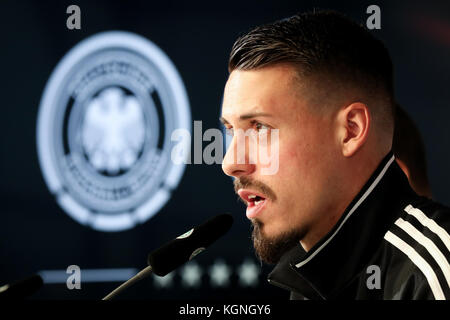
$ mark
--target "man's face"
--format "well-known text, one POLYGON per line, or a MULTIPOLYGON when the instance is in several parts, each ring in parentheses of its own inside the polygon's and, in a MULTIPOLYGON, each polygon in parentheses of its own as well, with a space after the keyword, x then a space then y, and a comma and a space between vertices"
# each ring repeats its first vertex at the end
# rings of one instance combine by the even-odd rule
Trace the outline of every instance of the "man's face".
POLYGON ((272 263, 277 261, 284 252, 309 234, 326 219, 327 208, 332 205, 331 195, 333 176, 332 164, 337 155, 336 141, 333 130, 333 118, 330 113, 314 112, 310 101, 318 101, 311 89, 296 76, 295 69, 288 65, 276 65, 255 70, 246 71, 236 70, 231 73, 226 84, 222 109, 222 119, 227 129, 232 129, 235 133, 223 162, 222 168, 227 175, 235 177, 235 190, 247 205, 246 216, 254 223, 253 238, 256 251, 262 260, 272 263), (278 170, 269 174, 263 172, 267 165, 263 165, 258 156, 255 162, 249 163, 249 152, 252 148, 261 149, 270 149, 272 153, 277 151, 278 170), (253 129, 255 134, 247 139, 245 149, 245 164, 236 160, 238 139, 236 131, 253 129), (268 135, 268 143, 262 144, 258 138, 261 132, 268 135), (278 141, 271 141, 270 136, 274 129, 278 129, 278 141))

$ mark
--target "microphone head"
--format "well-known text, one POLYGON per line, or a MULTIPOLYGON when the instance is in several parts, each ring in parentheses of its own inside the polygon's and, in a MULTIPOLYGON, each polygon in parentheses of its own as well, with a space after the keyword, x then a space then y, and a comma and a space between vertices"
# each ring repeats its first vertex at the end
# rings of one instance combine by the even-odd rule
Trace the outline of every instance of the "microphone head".
POLYGON ((192 259, 198 254, 204 250, 211 244, 226 233, 230 229, 233 222, 233 217, 229 214, 221 214, 210 219, 199 226, 192 229, 166 244, 149 254, 148 259, 148 264, 152 267, 152 271, 159 276, 164 276, 171 272, 184 263, 192 259))

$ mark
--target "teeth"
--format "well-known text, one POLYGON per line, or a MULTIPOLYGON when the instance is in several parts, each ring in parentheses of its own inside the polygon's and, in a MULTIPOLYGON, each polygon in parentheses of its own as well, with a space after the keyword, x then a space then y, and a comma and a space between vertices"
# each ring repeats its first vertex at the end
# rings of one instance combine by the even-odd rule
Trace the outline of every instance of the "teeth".
POLYGON ((258 201, 254 201, 254 205, 258 205, 260 203, 264 201, 265 200, 260 200, 258 201))
POLYGON ((248 197, 249 199, 253 199, 256 198, 256 195, 249 195, 248 197))

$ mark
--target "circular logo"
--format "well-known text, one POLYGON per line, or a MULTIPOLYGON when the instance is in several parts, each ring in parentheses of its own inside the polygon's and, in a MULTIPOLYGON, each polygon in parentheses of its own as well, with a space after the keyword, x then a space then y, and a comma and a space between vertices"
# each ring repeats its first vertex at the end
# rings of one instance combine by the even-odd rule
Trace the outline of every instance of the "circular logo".
POLYGON ((65 212, 80 223, 102 231, 118 231, 128 229, 147 220, 159 211, 169 199, 173 189, 177 187, 185 168, 183 163, 179 164, 171 161, 171 133, 177 129, 191 130, 191 119, 189 103, 184 85, 174 65, 161 49, 147 39, 132 33, 116 31, 100 33, 85 39, 68 52, 53 71, 44 90, 39 109, 37 128, 37 147, 40 165, 47 185, 65 212))

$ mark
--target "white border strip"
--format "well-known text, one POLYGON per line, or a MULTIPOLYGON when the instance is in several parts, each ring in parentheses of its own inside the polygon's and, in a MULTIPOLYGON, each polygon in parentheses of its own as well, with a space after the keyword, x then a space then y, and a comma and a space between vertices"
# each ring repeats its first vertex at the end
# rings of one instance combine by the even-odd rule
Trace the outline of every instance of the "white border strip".
POLYGON ((446 230, 441 227, 433 220, 427 217, 420 209, 416 208, 415 209, 412 205, 408 205, 404 210, 405 211, 409 214, 415 217, 421 224, 429 229, 437 235, 442 241, 446 246, 449 251, 450 251, 450 236, 446 231, 446 230))
POLYGON ((347 220, 360 205, 369 195, 383 177, 390 166, 395 159, 393 155, 386 164, 383 169, 377 177, 366 191, 349 212, 339 226, 332 235, 332 236, 327 239, 321 246, 306 259, 302 261, 295 265, 298 269, 299 268, 307 263, 312 259, 332 240, 342 227, 347 220))
POLYGON ((413 225, 406 221, 400 218, 394 223, 412 237, 415 240, 420 244, 425 247, 430 254, 438 264, 442 271, 446 279, 448 285, 450 288, 450 265, 446 258, 436 245, 435 245, 433 241, 424 235, 417 229, 413 225))
POLYGON ((425 276, 436 300, 446 300, 445 296, 440 285, 437 277, 435 273, 429 264, 418 254, 416 250, 410 246, 396 235, 389 231, 385 234, 384 239, 385 239, 409 257, 412 262, 418 267, 425 276))

